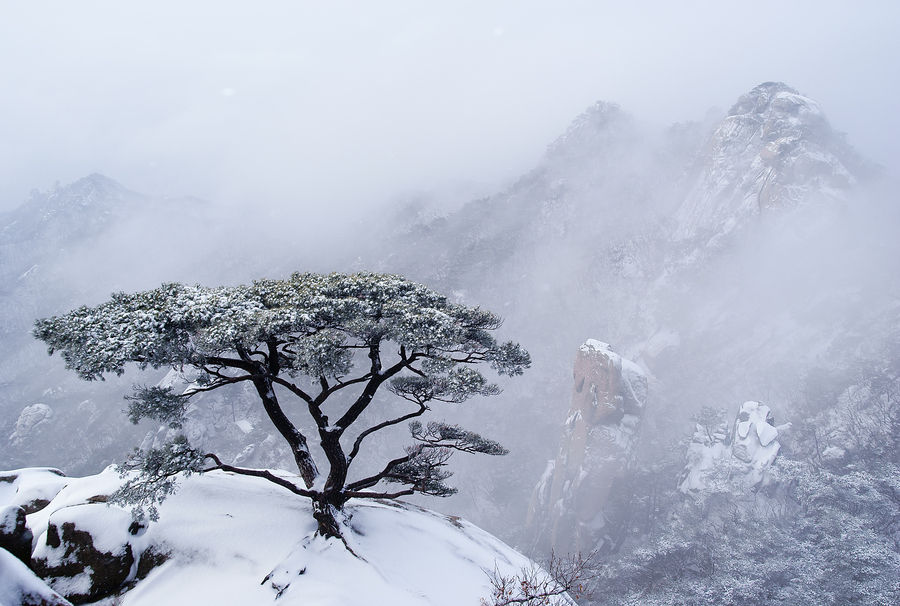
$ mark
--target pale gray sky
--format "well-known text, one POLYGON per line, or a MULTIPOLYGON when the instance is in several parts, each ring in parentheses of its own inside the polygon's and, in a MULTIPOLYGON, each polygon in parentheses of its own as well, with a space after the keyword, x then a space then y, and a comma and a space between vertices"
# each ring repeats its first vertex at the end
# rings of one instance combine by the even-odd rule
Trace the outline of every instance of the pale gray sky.
POLYGON ((610 2, 463 1, 444 2, 154 1, 0 1, 0 209, 18 205, 30 191, 99 171, 139 191, 155 194, 191 194, 219 201, 296 207, 320 214, 418 189, 440 189, 465 183, 489 192, 528 169, 575 115, 598 98, 617 102, 640 119, 663 123, 702 117, 710 106, 726 108, 742 93, 764 80, 782 80, 818 100, 832 121, 862 153, 892 168, 898 168, 900 121, 896 110, 900 79, 900 1, 610 2))

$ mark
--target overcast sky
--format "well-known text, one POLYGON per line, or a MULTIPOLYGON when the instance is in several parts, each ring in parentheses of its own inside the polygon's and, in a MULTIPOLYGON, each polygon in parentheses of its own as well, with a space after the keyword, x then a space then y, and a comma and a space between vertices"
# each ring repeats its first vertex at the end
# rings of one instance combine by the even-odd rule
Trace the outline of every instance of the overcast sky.
POLYGON ((900 86, 900 1, 623 2, 452 1, 446 2, 152 1, 0 1, 0 209, 18 205, 31 191, 100 171, 139 192, 193 196, 228 202, 288 205, 318 213, 414 191, 469 187, 488 193, 529 168, 576 114, 597 99, 617 102, 640 119, 661 123, 701 118, 711 106, 726 108, 741 94, 764 80, 782 80, 819 101, 833 123, 861 153, 895 170, 898 166, 900 125, 897 109, 900 86))

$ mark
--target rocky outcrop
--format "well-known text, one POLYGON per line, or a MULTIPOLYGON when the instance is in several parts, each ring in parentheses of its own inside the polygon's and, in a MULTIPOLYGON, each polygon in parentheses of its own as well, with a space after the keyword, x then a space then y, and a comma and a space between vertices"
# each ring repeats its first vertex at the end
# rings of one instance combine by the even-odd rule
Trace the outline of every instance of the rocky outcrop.
POLYGON ((579 348, 574 365, 574 383, 570 410, 565 425, 565 433, 556 459, 550 461, 533 495, 527 521, 534 547, 539 550, 553 549, 562 553, 593 550, 603 539, 604 509, 615 481, 624 474, 647 396, 647 379, 640 367, 612 351, 608 344, 589 339, 579 348))
POLYGON ((54 589, 75 604, 90 602, 118 593, 127 583, 141 577, 165 560, 156 550, 149 549, 146 537, 147 524, 134 521, 130 513, 115 507, 107 507, 98 497, 85 504, 65 507, 51 514, 45 531, 40 538, 33 554, 32 569, 54 589))
POLYGON ((39 576, 47 581, 49 585, 77 604, 96 600, 111 595, 121 587, 128 578, 135 561, 134 553, 128 543, 114 547, 108 551, 97 547, 91 533, 76 526, 75 522, 66 521, 59 524, 51 522, 47 530, 45 544, 39 547, 39 554, 34 560, 32 567, 39 576))
POLYGON ((10 442, 14 445, 18 445, 25 441, 34 440, 40 435, 41 429, 49 424, 53 416, 53 409, 47 405, 42 403, 37 403, 25 407, 18 416, 13 433, 9 437, 10 442))
MULTIPOLYGON (((131 513, 118 507, 107 506, 108 497, 123 481, 114 468, 110 467, 87 484, 73 480, 54 468, 30 468, 0 472, 0 550, 19 559, 30 572, 7 588, 11 592, 28 590, 46 601, 4 601, 0 585, 0 603, 61 604, 93 602, 119 592, 130 583, 144 576, 167 559, 164 548, 150 543, 145 523, 135 521, 131 513)), ((0 581, 6 572, 0 570, 0 581)))
POLYGON ((773 414, 767 405, 754 401, 743 402, 732 428, 724 420, 707 418, 698 420, 687 454, 688 459, 683 478, 679 486, 682 492, 693 494, 726 489, 726 485, 752 490, 765 483, 768 471, 774 462, 781 447, 778 437, 790 424, 776 426, 773 414))
POLYGON ((775 425, 774 417, 768 406, 755 401, 748 401, 742 405, 737 419, 735 423, 735 434, 732 449, 732 454, 735 458, 749 466, 748 470, 754 479, 761 479, 761 473, 773 463, 780 449, 780 444, 777 440, 779 429, 775 425))

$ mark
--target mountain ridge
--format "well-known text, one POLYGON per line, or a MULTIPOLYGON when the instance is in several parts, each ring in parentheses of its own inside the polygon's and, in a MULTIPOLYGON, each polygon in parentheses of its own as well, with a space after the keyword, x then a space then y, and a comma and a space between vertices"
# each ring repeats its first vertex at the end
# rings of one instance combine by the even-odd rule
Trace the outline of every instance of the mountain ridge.
MULTIPOLYGON (((438 218, 393 225, 372 221, 365 239, 333 241, 329 269, 362 269, 404 274, 468 304, 476 303, 505 316, 504 331, 530 348, 535 362, 528 381, 511 385, 484 415, 472 420, 464 406, 454 413, 462 425, 474 420, 496 439, 517 447, 516 454, 485 474, 460 466, 460 475, 477 486, 477 496, 453 498, 447 505, 492 530, 508 527, 505 522, 524 519, 528 496, 547 459, 553 457, 567 406, 572 353, 588 335, 600 338, 645 368, 650 384, 647 425, 650 430, 663 419, 687 417, 694 407, 762 398, 757 391, 773 392, 786 399, 781 374, 797 381, 800 373, 852 329, 838 326, 853 308, 842 295, 822 290, 830 276, 818 264, 835 259, 830 229, 844 229, 844 239, 861 250, 853 262, 872 262, 872 248, 856 233, 868 227, 869 218, 855 225, 838 217, 841 208, 865 215, 866 205, 848 203, 869 174, 854 175, 841 196, 826 196, 826 204, 786 204, 783 212, 740 216, 742 223, 715 240, 704 232, 679 241, 673 213, 705 169, 703 147, 727 120, 684 123, 655 133, 613 104, 598 103, 573 121, 573 125, 551 143, 544 158, 510 187, 438 218), (783 283, 767 275, 794 263, 797 275, 815 275, 783 283), (809 254, 797 255, 797 247, 813 243, 809 254), (519 494, 519 501, 499 493, 519 494)), ((47 385, 31 368, 54 368, 44 376, 57 378, 63 371, 41 359, 39 347, 32 343, 27 356, 0 358, 0 369, 14 369, 29 382, 2 396, 6 436, 13 435, 17 417, 28 406, 43 402, 56 411, 31 439, 60 442, 55 456, 73 466, 68 472, 86 473, 115 459, 115 443, 94 444, 86 433, 62 430, 60 424, 83 417, 111 436, 120 403, 120 391, 65 383, 67 390, 44 395, 47 385), (76 397, 88 414, 79 413, 65 401, 76 397)), ((0 318, 27 342, 27 328, 37 313, 49 313, 35 304, 50 297, 79 304, 83 299, 37 273, 26 289, 9 294, 17 315, 0 318)), ((279 465, 277 452, 266 439, 265 424, 242 418, 242 405, 237 418, 251 422, 260 439, 251 459, 267 466, 279 465)), ((187 261, 209 260, 211 281, 232 282, 234 268, 217 249, 187 261)), ((887 300, 870 305, 865 323, 854 319, 852 331, 882 324, 894 311, 887 300)), ((763 146, 732 158, 736 192, 763 146)), ((266 260, 270 271, 297 270, 307 262, 287 251, 266 260)), ((224 440, 245 430, 233 427, 230 413, 224 426, 197 432, 203 439, 224 440)), ((2 452, 9 467, 25 464, 26 450, 7 442, 2 452)), ((842 269, 841 293, 855 289, 851 268, 842 269)), ((183 213, 156 218, 163 223, 189 224, 183 213)), ((105 262, 95 255, 73 258, 71 264, 105 262)), ((756 103, 738 101, 732 111, 755 111, 756 103)), ((153 428, 132 428, 136 432, 152 442, 153 428)), ((503 538, 516 542, 515 529, 506 529, 503 538)), ((759 121, 748 132, 759 143, 759 121)), ((225 401, 210 403, 219 412, 230 406, 225 401)), ((794 102, 795 94, 777 86, 778 90, 794 102)), ((819 180, 813 178, 808 189, 815 194, 819 180)), ((223 449, 231 457, 251 456, 223 449)), ((828 127, 826 141, 838 136, 828 127)), ((230 243, 214 242, 227 252, 230 243)), ((133 445, 120 444, 123 455, 133 445)))

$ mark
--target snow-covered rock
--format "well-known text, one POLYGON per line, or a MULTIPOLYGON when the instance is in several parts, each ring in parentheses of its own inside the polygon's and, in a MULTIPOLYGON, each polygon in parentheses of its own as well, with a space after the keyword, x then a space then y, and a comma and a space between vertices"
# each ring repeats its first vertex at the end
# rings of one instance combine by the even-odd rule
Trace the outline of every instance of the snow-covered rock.
POLYGON ((67 485, 70 479, 64 476, 57 468, 26 468, 0 472, 0 507, 7 506, 15 506, 22 507, 27 515, 43 508, 67 485))
POLYGON ((742 404, 733 427, 729 432, 726 424, 714 427, 697 424, 693 438, 688 448, 686 469, 679 487, 682 492, 695 493, 705 491, 713 484, 719 484, 726 480, 732 484, 737 483, 743 488, 755 488, 765 480, 767 472, 775 461, 781 446, 778 440, 779 432, 788 428, 789 424, 775 426, 774 416, 768 406, 755 401, 747 401, 742 404))
POLYGON ((754 401, 749 401, 742 404, 736 423, 734 443, 732 447, 732 454, 738 459, 751 466, 755 476, 760 475, 765 468, 771 465, 777 455, 780 445, 777 441, 778 431, 774 425, 774 418, 768 406, 754 401))
POLYGON ((21 561, 4 549, 0 548, 0 603, 4 606, 71 606, 71 603, 60 596, 49 587, 39 578, 21 561))
POLYGON ((55 590, 76 603, 89 602, 115 594, 128 582, 136 578, 145 541, 141 540, 145 526, 133 521, 129 512, 116 508, 103 508, 102 515, 98 515, 96 504, 104 499, 95 497, 95 502, 69 506, 54 512, 38 541, 32 557, 32 569, 55 590))
POLYGON ((476 604, 492 592, 487 572, 495 570, 513 575, 532 562, 491 535, 466 522, 395 501, 349 503, 345 538, 352 553, 339 541, 314 536, 316 525, 308 502, 265 480, 216 471, 181 479, 178 491, 159 507, 160 520, 147 526, 133 523, 129 512, 102 502, 123 480, 110 468, 99 475, 72 479, 43 510, 28 516, 28 524, 36 535, 34 557, 47 564, 42 570, 56 590, 81 602, 114 594, 120 606, 217 604, 222 605, 270 604, 363 605, 445 605, 476 604), (99 563, 110 568, 103 574, 93 567, 99 563))
POLYGON ((53 409, 48 405, 41 403, 35 403, 24 408, 17 419, 14 431, 9 438, 10 442, 17 444, 25 441, 34 439, 42 426, 46 425, 53 418, 53 409))
POLYGON ((647 396, 648 384, 646 375, 638 365, 615 353, 607 343, 589 338, 579 349, 574 366, 574 387, 563 439, 556 459, 550 461, 534 492, 527 521, 535 548, 541 550, 551 549, 562 553, 593 550, 602 540, 605 520, 603 511, 614 483, 624 472, 641 419, 647 396))

